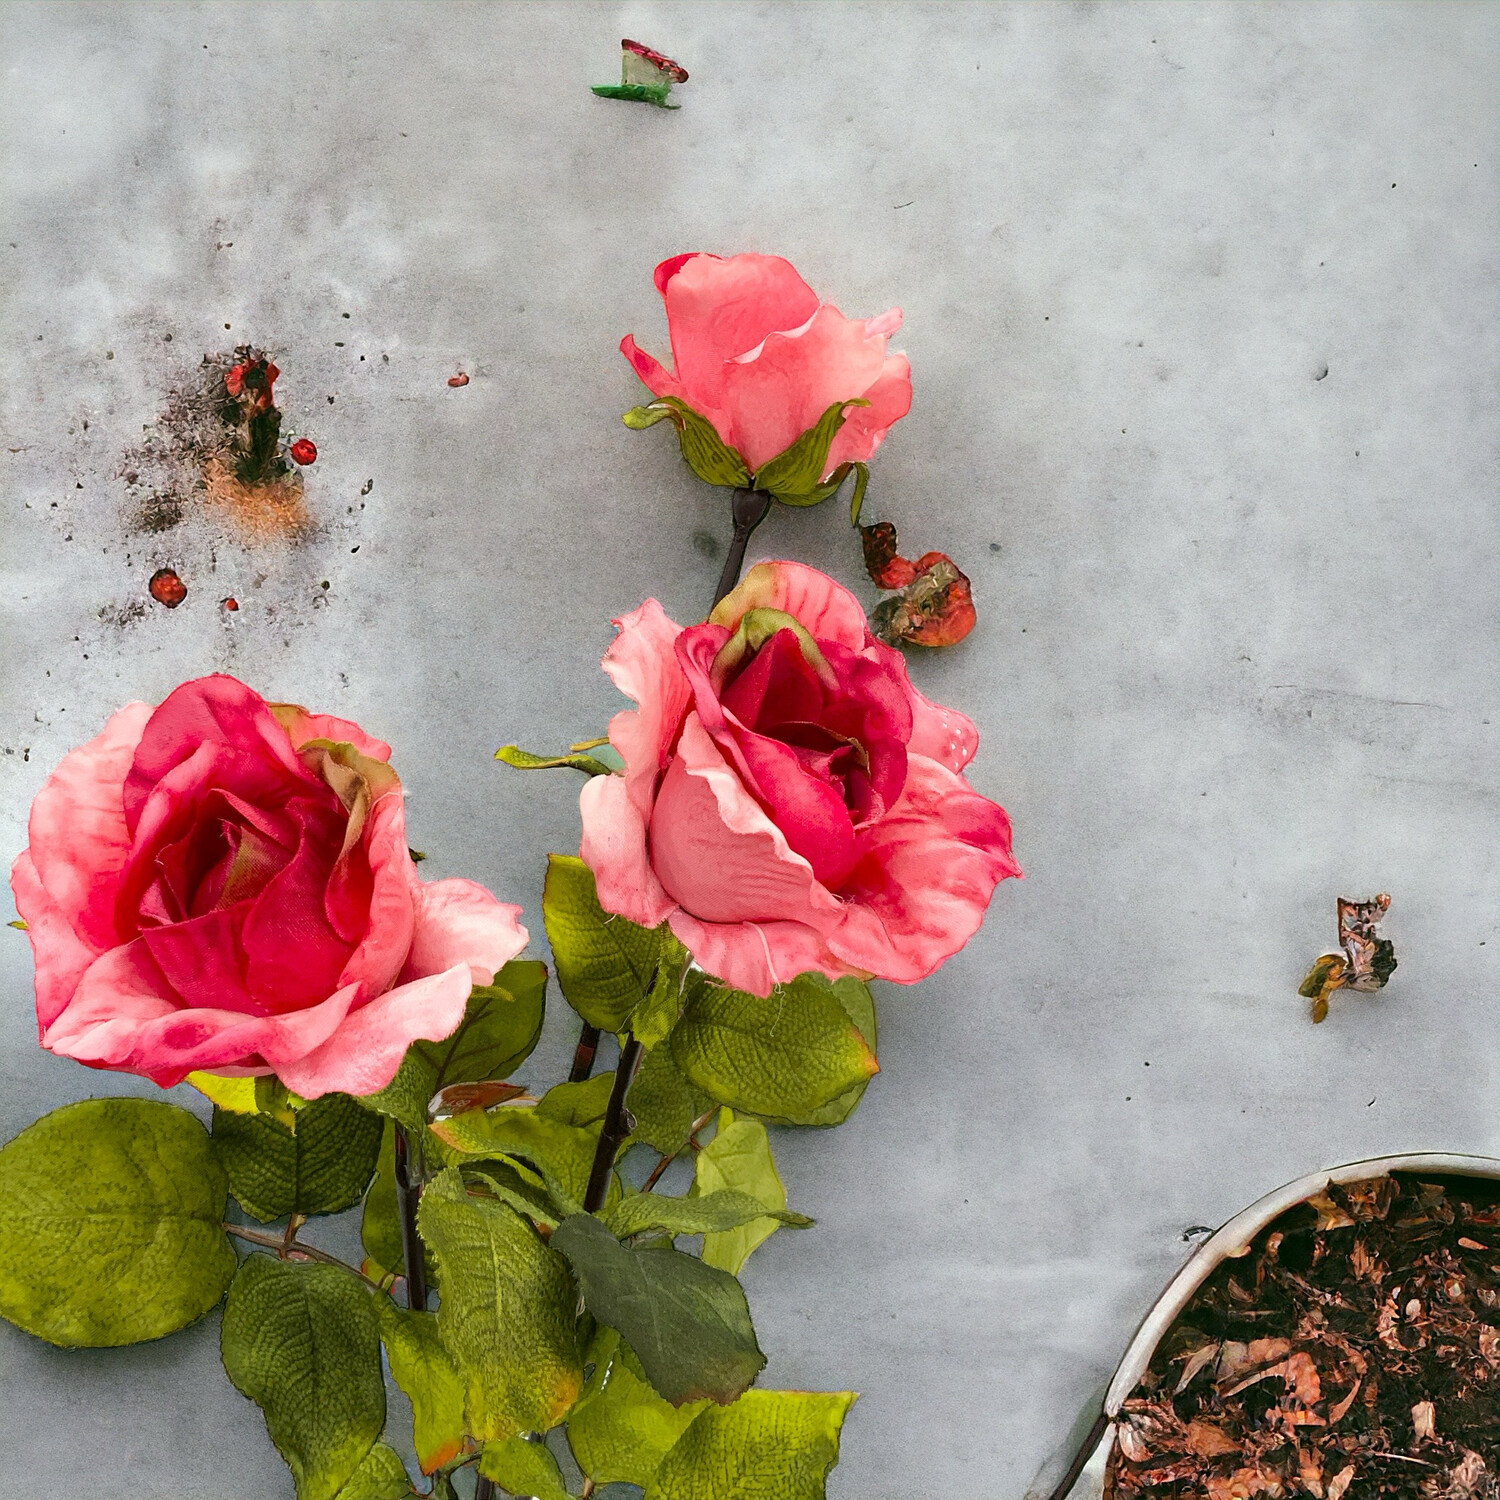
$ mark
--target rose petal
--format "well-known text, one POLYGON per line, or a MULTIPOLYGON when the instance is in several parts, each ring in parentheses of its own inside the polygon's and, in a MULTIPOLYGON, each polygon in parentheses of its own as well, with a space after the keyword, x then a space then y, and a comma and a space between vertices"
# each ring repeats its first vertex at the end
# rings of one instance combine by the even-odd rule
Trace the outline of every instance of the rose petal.
POLYGON ((384 993, 350 1013, 330 1039, 321 1046, 277 1063, 276 1074, 292 1091, 308 1099, 336 1091, 359 1095, 374 1093, 391 1082, 410 1044, 417 1040, 439 1041, 451 1034, 462 1021, 472 985, 471 965, 461 962, 443 972, 422 977, 384 993))
POLYGON ((128 860, 131 842, 123 805, 123 788, 136 748, 153 711, 146 703, 131 703, 113 714, 97 737, 68 753, 37 794, 31 808, 28 826, 29 850, 37 878, 63 919, 97 950, 116 941, 113 913, 115 881, 128 860))
POLYGON ((100 951, 77 935, 61 907, 42 885, 29 850, 23 850, 12 864, 11 883, 17 910, 27 927, 34 958, 36 1010, 39 1037, 69 1002, 83 974, 100 951))
MULTIPOLYGON (((690 406, 694 405, 680 380, 652 356, 639 348, 631 335, 626 335, 619 345, 620 351, 630 363, 638 376, 655 397, 674 397, 683 401, 690 406)), ((704 411, 699 413, 712 419, 710 413, 704 411)))
POLYGON ((413 980, 446 972, 456 966, 467 965, 472 984, 489 985, 502 967, 524 949, 528 940, 527 930, 518 923, 521 907, 500 903, 486 888, 468 879, 450 878, 432 882, 414 881, 414 926, 411 950, 403 978, 413 980))
MULTIPOLYGON (((973 759, 979 744, 978 732, 971 720, 957 711, 933 703, 908 681, 906 687, 913 711, 913 727, 908 746, 909 754, 922 756, 937 762, 951 772, 960 772, 973 759)), ((904 673, 904 661, 894 648, 878 644, 877 649, 902 661, 904 673)))
POLYGON ((806 972, 816 971, 834 979, 847 976, 870 978, 869 972, 852 967, 833 954, 813 928, 796 921, 716 923, 702 921, 679 908, 671 916, 669 926, 701 967, 734 988, 765 997, 776 986, 806 972))
MULTIPOLYGON (((415 926, 416 889, 420 885, 406 840, 404 805, 399 791, 377 798, 368 815, 360 854, 369 874, 368 899, 360 915, 361 933, 338 978, 339 987, 357 982, 366 996, 381 993, 397 980, 408 960, 415 926)), ((334 921, 335 930, 343 930, 338 921, 334 921)))
POLYGON ((389 762, 392 753, 390 745, 369 735, 352 721, 329 715, 311 713, 300 705, 286 704, 268 704, 271 711, 287 732, 295 751, 310 741, 319 740, 353 744, 360 753, 376 760, 389 762))
POLYGON ((750 569, 738 586, 710 613, 709 621, 733 631, 745 613, 758 607, 778 610, 794 617, 818 640, 832 640, 860 652, 871 642, 863 608, 853 594, 813 567, 790 561, 761 562, 750 569))
POLYGON ((651 867, 647 847, 647 819, 631 797, 623 776, 602 775, 589 778, 579 795, 583 829, 579 855, 595 875, 598 899, 603 908, 641 926, 654 927, 667 919, 677 904, 668 896, 651 867))
POLYGON ((843 463, 867 461, 884 439, 889 428, 909 412, 912 400, 910 365, 904 353, 886 355, 879 377, 861 393, 870 406, 849 408, 843 425, 831 443, 825 465, 824 478, 843 463))

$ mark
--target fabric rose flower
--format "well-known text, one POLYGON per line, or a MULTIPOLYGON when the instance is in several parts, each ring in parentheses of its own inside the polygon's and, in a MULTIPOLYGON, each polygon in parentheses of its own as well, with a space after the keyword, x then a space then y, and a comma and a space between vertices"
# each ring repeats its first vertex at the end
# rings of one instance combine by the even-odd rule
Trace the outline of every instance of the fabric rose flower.
POLYGON ((528 941, 518 911, 467 879, 421 882, 407 848, 400 782, 388 763, 390 748, 348 721, 266 701, 231 676, 212 676, 185 683, 156 708, 135 702, 114 713, 98 737, 68 754, 37 795, 29 817, 29 846, 14 862, 11 885, 34 950, 39 1037, 44 1048, 94 1067, 137 1073, 168 1087, 196 1069, 241 1076, 274 1072, 292 1091, 310 1098, 334 1090, 368 1094, 389 1082, 413 1039, 443 1039, 459 1025, 472 985, 486 983, 528 941))
POLYGON ((706 419, 752 473, 790 447, 836 403, 863 398, 869 405, 850 408, 829 449, 820 479, 847 462, 867 461, 892 425, 910 410, 910 367, 904 354, 886 354, 887 339, 902 325, 899 308, 870 319, 847 319, 833 304, 822 303, 787 260, 775 256, 741 254, 726 258, 694 252, 658 264, 653 279, 665 302, 675 370, 667 370, 626 335, 619 348, 656 397, 676 397, 706 419))
POLYGON ((603 660, 606 672, 639 706, 612 719, 609 738, 626 763, 623 775, 595 776, 582 790, 582 857, 593 870, 602 907, 647 927, 666 921, 700 965, 732 986, 762 995, 805 970, 915 982, 935 970, 976 932, 997 882, 1017 874, 1005 811, 971 789, 961 773, 977 749, 977 732, 964 716, 931 703, 910 684, 901 653, 873 639, 856 598, 817 570, 785 561, 757 565, 702 624, 683 629, 652 598, 617 623, 620 633, 603 660))

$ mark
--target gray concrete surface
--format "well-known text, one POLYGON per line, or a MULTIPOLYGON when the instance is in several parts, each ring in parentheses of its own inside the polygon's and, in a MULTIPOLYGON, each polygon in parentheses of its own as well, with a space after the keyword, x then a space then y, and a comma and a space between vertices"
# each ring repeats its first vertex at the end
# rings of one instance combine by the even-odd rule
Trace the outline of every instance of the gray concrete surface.
MULTIPOLYGON (((392 740, 428 872, 472 874, 538 918, 544 851, 576 848, 575 783, 506 773, 489 759, 504 740, 550 748, 600 731, 619 701, 596 666, 612 617, 653 592, 680 621, 702 616, 728 532, 725 497, 685 471, 666 432, 628 433, 617 417, 641 392, 614 346, 625 331, 666 350, 651 266, 680 249, 779 251, 850 315, 904 307, 916 402, 876 459, 870 502, 914 547, 947 549, 973 577, 981 625, 961 648, 911 662, 922 688, 976 718, 984 741, 972 780, 1012 812, 1026 880, 1000 889, 983 933, 932 981, 880 991, 882 1072, 850 1125, 777 1142, 793 1205, 819 1217, 815 1232, 776 1237, 746 1272, 772 1386, 859 1389, 831 1494, 865 1500, 1020 1495, 1186 1249, 1181 1234, 1320 1164, 1409 1147, 1500 1153, 1497 1101, 1496 263, 1499 9, 1440 5, 11 5, 2 8, 4 81, 2 853, 21 847, 27 804, 50 766, 119 704, 212 669, 358 721, 392 740), (274 352, 287 421, 320 445, 306 493, 319 529, 302 545, 245 546, 201 514, 146 534, 123 476, 175 379, 243 338, 274 352), (1332 934, 1333 898, 1388 889, 1401 969, 1381 996, 1345 999, 1314 1029, 1295 985, 1332 934), (678 56, 693 73, 676 114, 594 99, 625 33, 678 56), (129 617, 162 562, 189 582, 188 603, 129 617)), ((159 1346, 64 1354, 0 1329, 0 1491, 221 1500, 292 1495, 255 1412, 221 1378, 214 1320, 159 1346)), ((5 934, 0 1133, 68 1099, 130 1087, 35 1050, 25 939, 5 934)), ((755 550, 813 561, 873 600, 845 517, 833 506, 772 517, 755 550)), ((529 1074, 557 1076, 574 1027, 560 1010, 529 1074)))

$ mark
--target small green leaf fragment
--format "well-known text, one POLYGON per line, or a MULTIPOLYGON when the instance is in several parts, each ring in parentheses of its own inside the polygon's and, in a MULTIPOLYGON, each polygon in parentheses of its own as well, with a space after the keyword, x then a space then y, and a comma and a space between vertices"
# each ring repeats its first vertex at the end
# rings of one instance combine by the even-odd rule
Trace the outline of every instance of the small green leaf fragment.
POLYGON ((667 103, 671 88, 670 84, 652 85, 648 84, 593 85, 590 91, 601 98, 648 103, 669 109, 678 109, 682 106, 667 103))
POLYGON ((766 1363, 756 1339, 743 1291, 734 1277, 661 1243, 631 1249, 620 1244, 603 1221, 588 1213, 566 1218, 553 1233, 550 1244, 572 1263, 588 1309, 597 1320, 618 1331, 634 1350, 652 1386, 674 1406, 704 1398, 728 1403, 747 1388, 766 1363))
POLYGON ((654 403, 649 405, 634 407, 622 415, 622 423, 632 430, 645 430, 662 421, 674 418, 672 408, 660 403, 654 403))
POLYGON ((247 1114, 215 1108, 212 1139, 229 1177, 231 1192, 248 1213, 265 1223, 296 1213, 308 1216, 341 1212, 361 1199, 377 1167, 383 1122, 347 1095, 334 1093, 319 1098, 295 1113, 295 1129, 289 1129, 277 1116, 263 1113, 247 1114))
POLYGON ((554 1227, 568 1212, 576 1210, 578 1205, 571 1201, 565 1206, 558 1204, 547 1187, 544 1178, 519 1162, 503 1158, 462 1163, 460 1170, 470 1194, 490 1194, 539 1224, 554 1227))
POLYGON ((651 991, 639 1004, 630 1017, 630 1032, 647 1048, 652 1048, 665 1039, 676 1023, 680 1012, 683 979, 680 967, 664 962, 658 968, 656 981, 651 991))
POLYGON ((606 1114, 614 1076, 612 1070, 579 1082, 565 1082, 549 1088, 536 1105, 536 1115, 578 1127, 590 1125, 602 1120, 606 1114))
MULTIPOLYGON (((786 1193, 774 1163, 766 1128, 759 1120, 735 1120, 730 1111, 723 1110, 715 1136, 695 1158, 695 1189, 707 1201, 731 1191, 771 1210, 785 1210, 786 1193)), ((705 1235, 702 1254, 704 1261, 737 1276, 747 1257, 785 1221, 769 1213, 705 1235)))
POLYGON ((531 1497, 535 1500, 571 1500, 555 1458, 545 1446, 518 1436, 486 1443, 481 1453, 478 1467, 481 1475, 499 1484, 503 1490, 513 1495, 531 1497))
POLYGON ((857 1394, 755 1390, 726 1407, 710 1407, 701 1412, 662 1461, 646 1491, 645 1500, 823 1500, 827 1473, 837 1461, 842 1423, 857 1394))
MULTIPOLYGON (((770 1217, 772 1230, 779 1224, 797 1228, 810 1228, 814 1221, 804 1215, 785 1210, 784 1204, 774 1207, 747 1193, 727 1187, 696 1196, 676 1198, 653 1193, 638 1194, 625 1198, 602 1218, 613 1234, 622 1239, 650 1232, 661 1232, 676 1236, 731 1231, 770 1217)), ((723 1266, 732 1275, 739 1267, 723 1266)))
POLYGON ((332 1266, 282 1261, 256 1253, 243 1263, 230 1289, 221 1326, 221 1352, 226 1371, 237 1390, 261 1407, 271 1439, 291 1470, 299 1500, 334 1500, 378 1439, 385 1421, 385 1389, 381 1372, 377 1317, 370 1294, 348 1273, 332 1266))
POLYGON ((190 1112, 160 1101, 107 1097, 67 1105, 37 1120, 0 1149, 0 1315, 35 1336, 62 1346, 102 1347, 142 1342, 173 1333, 202 1317, 219 1301, 235 1273, 236 1257, 222 1226, 229 1184, 206 1131, 190 1112))
POLYGON ((597 758, 584 753, 571 753, 559 756, 541 756, 521 749, 514 745, 504 745, 495 752, 495 758, 515 768, 524 770, 535 769, 562 768, 576 769, 592 776, 611 774, 612 768, 597 758))
POLYGON ((878 1070, 875 1056, 829 979, 817 973, 803 974, 764 998, 728 988, 704 975, 689 976, 687 1006, 669 1041, 673 1058, 683 1076, 718 1101, 738 1111, 794 1123, 864 1083, 878 1070))
POLYGON ((834 403, 826 409, 816 424, 801 435, 791 446, 762 465, 754 477, 755 488, 769 492, 784 503, 807 505, 827 497, 833 490, 818 494, 830 447, 846 419, 850 408, 870 405, 864 397, 834 403))
POLYGON ((429 1183, 422 1195, 418 1222, 420 1231, 438 1259, 444 1285, 437 1322, 444 1343, 465 1382, 467 1432, 478 1441, 489 1441, 552 1428, 576 1401, 583 1381, 576 1323, 577 1289, 566 1260, 541 1240, 530 1223, 505 1203, 469 1196, 457 1168, 447 1168, 429 1183))
POLYGON ((470 1111, 435 1124, 431 1129, 447 1147, 467 1158, 515 1156, 532 1163, 542 1175, 554 1197, 572 1211, 580 1204, 585 1193, 598 1138, 598 1130, 575 1126, 541 1114, 538 1107, 503 1106, 491 1111, 470 1111))
POLYGON ((402 1461, 393 1449, 381 1442, 377 1442, 366 1455, 352 1476, 338 1493, 337 1500, 406 1500, 415 1494, 402 1461))
POLYGON ((393 1377, 412 1405, 414 1419, 413 1444, 423 1473, 429 1474, 459 1455, 464 1437, 464 1384, 443 1343, 434 1313, 400 1308, 388 1299, 382 1299, 379 1308, 380 1329, 393 1377))

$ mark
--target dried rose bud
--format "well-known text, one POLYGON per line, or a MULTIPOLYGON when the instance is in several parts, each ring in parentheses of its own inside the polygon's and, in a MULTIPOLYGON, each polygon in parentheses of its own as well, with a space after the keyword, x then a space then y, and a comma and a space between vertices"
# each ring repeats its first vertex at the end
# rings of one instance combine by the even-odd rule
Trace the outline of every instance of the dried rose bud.
POLYGON ((872 627, 877 637, 891 645, 906 643, 937 647, 956 644, 969 634, 977 620, 968 579, 945 554, 934 552, 922 555, 913 566, 917 577, 896 596, 882 602, 871 615, 872 627))
POLYGON ((311 440, 304 438, 299 438, 290 445, 289 454, 298 465, 306 466, 314 463, 317 457, 317 448, 311 440))
POLYGON ((176 572, 169 568, 164 567, 155 572, 149 582, 149 592, 155 600, 170 609, 175 609, 185 600, 188 590, 176 572))

